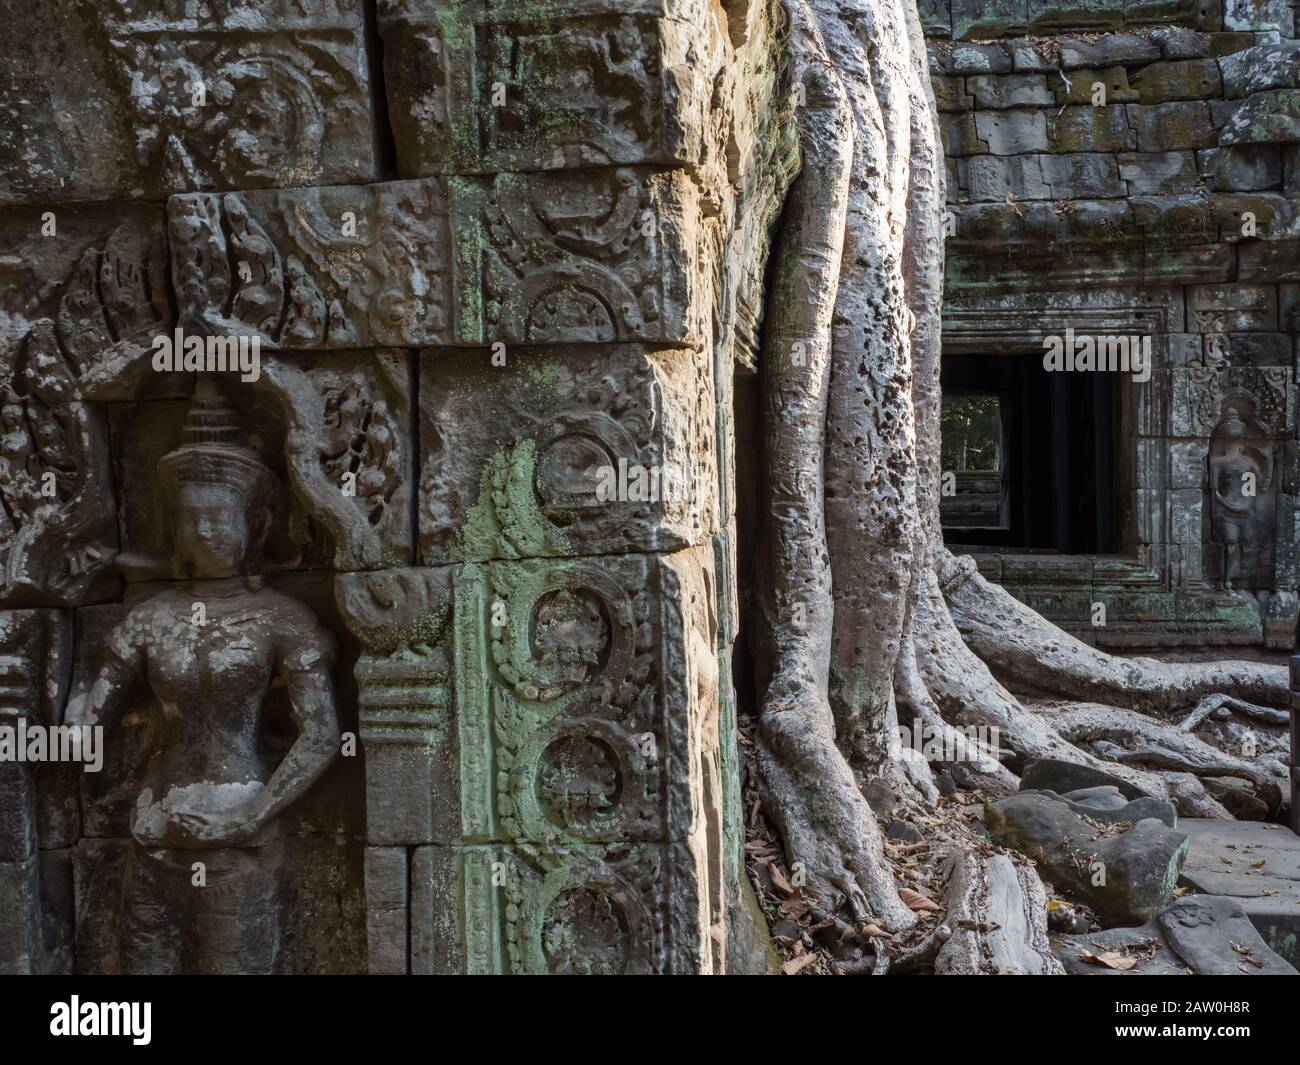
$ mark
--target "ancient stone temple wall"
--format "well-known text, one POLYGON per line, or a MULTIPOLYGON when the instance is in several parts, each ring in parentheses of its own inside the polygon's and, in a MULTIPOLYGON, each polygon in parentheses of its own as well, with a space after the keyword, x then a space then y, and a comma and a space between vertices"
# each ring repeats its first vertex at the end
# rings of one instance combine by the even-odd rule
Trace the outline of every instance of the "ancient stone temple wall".
MULTIPOLYGON (((1150 338, 1150 375, 1116 374, 1111 498, 1118 541, 1113 553, 1040 555, 984 549, 982 572, 1085 639, 1109 646, 1230 644, 1293 648, 1298 604, 1296 366, 1300 316, 1300 49, 1293 6, 1283 0, 1157 3, 942 0, 922 4, 948 157, 950 211, 944 333, 945 356, 1043 354, 1046 337, 1150 338), (1255 494, 1233 498, 1244 479, 1255 494)), ((1075 372, 1066 388, 1088 387, 1075 372)))
POLYGON ((768 230, 793 167, 778 4, 758 1, 132 0, 55 4, 7 0, 1 71, 0 380, 4 390, 0 723, 104 727, 103 766, 0 763, 0 971, 719 972, 747 964, 730 650, 737 629, 731 364, 753 365, 768 230))

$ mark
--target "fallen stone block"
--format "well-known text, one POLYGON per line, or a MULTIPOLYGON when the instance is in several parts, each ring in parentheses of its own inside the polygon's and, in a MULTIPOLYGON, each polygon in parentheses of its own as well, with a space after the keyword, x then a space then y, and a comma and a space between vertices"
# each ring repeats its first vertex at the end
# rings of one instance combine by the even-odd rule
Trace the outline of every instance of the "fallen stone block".
POLYGON ((1112 786, 1125 798, 1132 799, 1142 797, 1144 793, 1133 784, 1090 766, 1049 758, 1041 758, 1028 761, 1021 776, 1020 790, 1025 791, 1054 791, 1061 795, 1084 789, 1112 786))
POLYGON ((1104 786, 1061 795, 1048 791, 1040 792, 1066 802, 1076 813, 1107 824, 1131 823, 1135 824, 1150 817, 1172 828, 1177 828, 1177 815, 1174 805, 1170 801, 1143 796, 1136 799, 1126 799, 1114 786, 1104 786))
POLYGON ((1239 903, 1232 898, 1194 895, 1182 898, 1158 915, 1157 921, 1171 947, 1197 975, 1300 975, 1295 968, 1272 951, 1256 931, 1239 903))
POLYGON ((1140 924, 1150 919, 1171 897, 1189 845, 1186 835, 1153 818, 1141 820, 1125 831, 1079 813, 1058 796, 1023 791, 986 807, 986 823, 995 844, 1022 852, 1037 863, 1041 874, 1067 896, 1084 902, 1096 912, 1106 927, 1140 924))
POLYGON ((1153 920, 1139 927, 1105 930, 1079 935, 1051 936, 1053 949, 1068 975, 1300 975, 1290 963, 1273 951, 1255 929, 1237 900, 1223 896, 1191 895, 1176 900, 1153 920))

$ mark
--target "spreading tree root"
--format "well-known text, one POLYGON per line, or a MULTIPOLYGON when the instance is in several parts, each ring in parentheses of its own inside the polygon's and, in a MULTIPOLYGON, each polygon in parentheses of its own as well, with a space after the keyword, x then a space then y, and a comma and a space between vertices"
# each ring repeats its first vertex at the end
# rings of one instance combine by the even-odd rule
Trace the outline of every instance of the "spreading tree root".
POLYGON ((1182 727, 1169 725, 1132 710, 1089 703, 1065 705, 1043 711, 1045 717, 1059 733, 1072 743, 1118 765, 1153 771, 1180 790, 1190 791, 1207 778, 1235 777, 1252 785, 1254 794, 1268 810, 1275 811, 1282 800, 1282 789, 1272 765, 1245 759, 1206 742, 1182 727))
POLYGON ((1285 667, 1251 662, 1165 663, 1143 658, 1118 658, 1097 650, 1058 628, 998 586, 983 579, 970 558, 957 558, 945 552, 943 582, 945 599, 966 643, 996 674, 1029 687, 1066 697, 1128 707, 1148 714, 1169 715, 1194 705, 1206 695, 1225 694, 1256 703, 1286 707, 1289 697, 1287 672, 1285 667))
POLYGON ((1235 777, 1250 783, 1260 801, 1275 810, 1281 797, 1273 760, 1257 765, 1188 734, 1214 711, 1227 708, 1277 726, 1283 713, 1245 700, 1249 698, 1286 705, 1288 694, 1285 668, 1246 662, 1175 664, 1110 656, 1080 642, 975 573, 973 560, 956 558, 943 552, 948 577, 939 596, 936 585, 923 589, 913 645, 922 679, 944 719, 958 726, 981 725, 996 730, 1006 763, 1017 768, 1028 758, 1053 758, 1093 766, 1156 797, 1167 798, 1187 817, 1231 817, 1221 802, 1206 790, 1202 778, 1235 777), (993 671, 1030 689, 1089 701, 1091 709, 1044 711, 1026 706, 995 678, 993 671), (1193 706, 1190 716, 1177 725, 1161 717, 1193 706))
MULTIPOLYGON (((912 926, 916 917, 899 899, 883 855, 883 838, 837 743, 828 694, 833 616, 830 564, 826 540, 823 466, 827 400, 830 386, 830 335, 844 242, 854 139, 846 94, 836 75, 816 62, 800 71, 806 98, 798 119, 804 168, 789 192, 764 343, 763 382, 766 474, 770 500, 757 568, 762 595, 757 678, 761 695, 758 764, 760 794, 771 819, 782 831, 788 858, 813 905, 830 916, 846 908, 854 921, 896 931, 912 926)), ((797 54, 825 55, 804 2, 792 10, 797 54)))
POLYGON ((782 834, 791 868, 799 872, 803 889, 819 917, 832 917, 844 907, 859 927, 874 923, 891 933, 913 926, 916 916, 900 901, 885 856, 880 830, 830 729, 828 717, 817 708, 768 703, 760 722, 758 789, 765 809, 782 834))
POLYGON ((997 848, 986 839, 981 822, 967 814, 965 806, 952 802, 933 807, 906 800, 899 807, 913 823, 924 828, 924 843, 889 846, 889 855, 899 878, 939 906, 923 913, 921 925, 907 934, 889 937, 883 957, 890 973, 997 974, 1056 974, 1062 971, 1048 943, 1047 895, 1032 863, 1023 856, 997 848))

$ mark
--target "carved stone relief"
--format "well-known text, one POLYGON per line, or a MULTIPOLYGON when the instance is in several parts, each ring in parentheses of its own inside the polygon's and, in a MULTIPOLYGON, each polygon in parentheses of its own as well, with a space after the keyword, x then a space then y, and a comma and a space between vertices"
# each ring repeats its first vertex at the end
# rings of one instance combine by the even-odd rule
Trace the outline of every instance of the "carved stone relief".
POLYGON ((699 353, 617 346, 590 357, 575 350, 510 349, 505 367, 495 367, 485 351, 424 351, 421 355, 422 395, 420 517, 421 556, 427 562, 672 549, 699 542, 717 530, 713 391, 710 371, 699 353))
MULTIPOLYGON (((502 891, 472 917, 494 927, 503 920, 510 972, 707 971, 722 967, 722 938, 713 928, 724 920, 721 857, 721 784, 717 734, 717 680, 711 551, 693 549, 665 556, 488 563, 463 567, 456 581, 456 675, 462 831, 466 840, 508 839, 514 846, 495 855, 504 863, 502 891), (662 937, 665 926, 679 930, 670 941, 662 937)), ((486 855, 470 847, 461 859, 461 880, 478 877, 486 855)), ((490 959, 465 958, 469 971, 490 959)))
MULTIPOLYGON (((344 570, 374 568, 411 560, 410 496, 413 455, 409 429, 408 357, 405 352, 386 350, 332 352, 317 357, 262 355, 260 379, 250 384, 226 381, 216 386, 253 429, 247 433, 250 445, 276 469, 286 488, 274 501, 277 518, 286 534, 265 547, 265 564, 271 571, 325 565, 344 570)), ((172 576, 170 535, 153 466, 179 434, 186 400, 111 404, 108 411, 113 437, 125 443, 116 456, 118 482, 127 487, 120 517, 124 555, 118 567, 130 580, 172 576)), ((195 375, 179 375, 192 385, 195 375)))
POLYGON ((377 179, 374 124, 364 41, 364 10, 361 0, 217 0, 199 5, 180 0, 78 0, 68 5, 36 5, 9 0, 4 9, 7 25, 27 25, 35 7, 65 10, 35 12, 38 23, 30 37, 15 34, 14 41, 36 41, 35 64, 26 53, 4 69, 32 71, 13 95, 15 125, 41 133, 29 141, 36 150, 7 153, 0 175, 0 203, 32 197, 49 202, 113 197, 156 198, 178 191, 344 183, 377 179), (60 112, 84 114, 87 98, 92 109, 83 125, 60 117, 60 112), (68 57, 87 82, 67 79, 68 57))
POLYGON ((758 137, 767 110, 791 111, 775 4, 580 0, 544 5, 414 0, 77 0, 64 6, 0 0, 8 25, 31 27, 0 48, 0 388, 0 717, 103 729, 103 768, 0 766, 0 970, 89 972, 720 972, 726 967, 728 887, 739 884, 738 787, 725 656, 735 636, 736 565, 729 476, 732 359, 753 360, 771 222, 796 161, 789 136, 758 137))
POLYGON ((116 551, 105 417, 92 400, 108 366, 143 344, 170 319, 160 212, 128 212, 128 218, 117 222, 109 211, 69 211, 60 222, 36 212, 8 211, 0 227, 15 285, 3 297, 4 328, 0 332, 0 416, 4 433, 0 451, 0 492, 5 506, 0 518, 0 553, 5 565, 0 600, 15 604, 68 604, 110 594, 114 583, 108 568, 116 551))
POLYGON ((704 4, 554 4, 540 16, 499 2, 444 5, 426 0, 413 3, 383 3, 380 22, 399 164, 404 177, 444 173, 479 173, 637 164, 695 167, 718 158, 722 130, 712 99, 722 63, 721 43, 708 33, 704 4))
POLYGON ((300 799, 337 757, 340 731, 333 677, 337 642, 302 601, 264 584, 258 572, 262 546, 272 533, 277 485, 273 469, 241 441, 239 418, 207 377, 201 379, 186 416, 182 443, 156 462, 172 532, 175 580, 152 592, 146 589, 105 629, 90 669, 82 669, 64 718, 68 725, 120 729, 147 684, 147 712, 134 717, 138 790, 128 806, 119 787, 100 794, 88 778, 85 801, 115 825, 124 818, 132 843, 121 853, 120 968, 128 973, 282 972, 290 877, 284 811, 300 799))
POLYGON ((633 340, 672 343, 701 337, 701 268, 686 253, 686 230, 699 210, 693 184, 679 174, 620 169, 577 173, 505 175, 492 180, 434 178, 366 186, 174 197, 168 203, 168 221, 181 321, 224 335, 255 335, 284 348, 331 348, 384 345, 599 342, 633 340))
POLYGON ((369 937, 373 971, 409 971, 396 941, 413 943, 409 972, 624 972, 699 971, 722 966, 721 776, 711 552, 694 549, 673 554, 485 563, 340 576, 338 601, 365 650, 356 667, 367 768, 369 937), (392 918, 392 899, 404 898, 411 887, 409 927, 392 918), (681 931, 670 944, 662 930, 670 925, 681 931), (400 845, 424 844, 411 857, 400 845))
POLYGON ((1276 445, 1255 419, 1253 398, 1243 394, 1224 400, 1222 417, 1212 433, 1208 464, 1212 539, 1223 555, 1218 586, 1231 593, 1235 588, 1269 587, 1273 576, 1270 546, 1275 532, 1276 445))

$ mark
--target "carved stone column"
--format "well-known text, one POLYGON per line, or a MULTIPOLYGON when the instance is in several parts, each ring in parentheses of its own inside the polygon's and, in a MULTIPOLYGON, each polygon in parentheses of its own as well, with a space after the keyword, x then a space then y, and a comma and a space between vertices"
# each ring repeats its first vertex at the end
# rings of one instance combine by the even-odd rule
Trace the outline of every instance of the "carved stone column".
MULTIPOLYGON (((362 325, 377 342, 420 343, 419 559, 452 574, 449 656, 454 694, 450 728, 432 744, 377 721, 423 702, 386 645, 357 665, 367 739, 371 860, 374 944, 389 943, 400 933, 391 917, 406 890, 410 970, 466 972, 713 972, 724 966, 725 920, 715 538, 719 532, 716 389, 708 321, 721 243, 714 202, 725 158, 711 110, 726 37, 694 0, 652 0, 631 5, 561 4, 538 16, 491 2, 448 5, 416 0, 382 5, 380 16, 402 182, 375 191, 374 213, 413 233, 402 212, 418 201, 433 221, 417 228, 452 251, 428 270, 446 309, 397 338, 362 325), (407 810, 389 814, 389 768, 400 757, 407 810), (375 817, 405 825, 417 810, 424 839, 391 835, 375 817), (437 813, 426 817, 417 788, 439 796, 437 813)), ((275 241, 292 216, 244 197, 275 241)), ((380 946, 381 965, 398 968, 397 951, 380 946)))
POLYGON ((367 782, 367 895, 371 972, 711 971, 720 962, 722 916, 721 789, 711 547, 669 553, 560 560, 530 559, 338 576, 339 607, 366 650, 355 667, 367 782))
POLYGON ((710 972, 721 963, 721 784, 717 732, 717 666, 713 648, 712 557, 706 547, 669 554, 486 563, 461 567, 456 579, 455 648, 462 840, 446 909, 464 914, 465 971, 582 972, 710 972))
POLYGON ((356 665, 360 738, 366 761, 366 884, 369 969, 372 973, 404 973, 409 971, 411 848, 449 841, 458 834, 458 788, 455 776, 457 757, 453 734, 451 670, 447 641, 451 604, 451 569, 437 568, 342 574, 336 578, 336 597, 346 623, 362 644, 363 652, 356 665))

